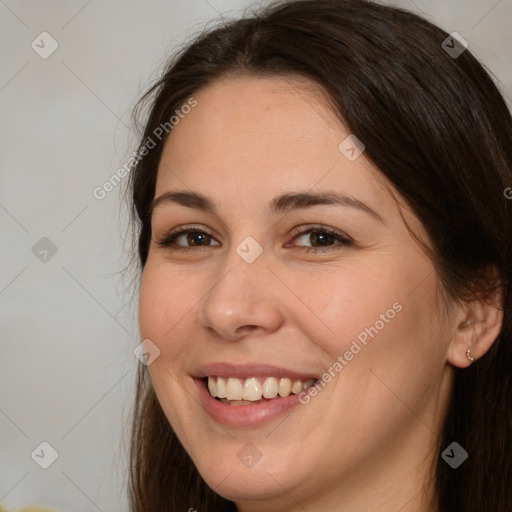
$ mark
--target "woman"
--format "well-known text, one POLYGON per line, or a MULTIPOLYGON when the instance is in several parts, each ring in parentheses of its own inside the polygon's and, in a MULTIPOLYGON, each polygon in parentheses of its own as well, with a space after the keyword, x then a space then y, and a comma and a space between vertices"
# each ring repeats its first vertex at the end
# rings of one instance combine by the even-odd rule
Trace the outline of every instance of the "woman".
POLYGON ((459 37, 451 36, 412 13, 360 0, 300 0, 275 4, 255 16, 228 23, 200 36, 169 64, 160 81, 143 97, 150 108, 131 179, 134 219, 138 224, 138 253, 141 265, 140 330, 148 360, 140 369, 132 428, 131 502, 133 511, 297 511, 307 510, 479 512, 512 510, 511 471, 511 265, 512 205, 505 191, 512 183, 512 120, 499 91, 459 37))

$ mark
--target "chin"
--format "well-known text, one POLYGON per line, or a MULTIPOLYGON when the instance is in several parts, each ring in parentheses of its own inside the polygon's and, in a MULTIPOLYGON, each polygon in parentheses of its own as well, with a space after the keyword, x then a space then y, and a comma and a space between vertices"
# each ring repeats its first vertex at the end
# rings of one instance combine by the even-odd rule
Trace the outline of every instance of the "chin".
POLYGON ((226 499, 233 501, 263 499, 274 498, 283 494, 283 489, 288 489, 294 485, 289 479, 292 473, 295 481, 298 475, 289 468, 279 466, 267 457, 262 457, 251 467, 247 467, 237 458, 236 454, 232 455, 212 453, 208 460, 204 460, 205 455, 201 455, 202 460, 194 460, 197 469, 209 487, 226 499))

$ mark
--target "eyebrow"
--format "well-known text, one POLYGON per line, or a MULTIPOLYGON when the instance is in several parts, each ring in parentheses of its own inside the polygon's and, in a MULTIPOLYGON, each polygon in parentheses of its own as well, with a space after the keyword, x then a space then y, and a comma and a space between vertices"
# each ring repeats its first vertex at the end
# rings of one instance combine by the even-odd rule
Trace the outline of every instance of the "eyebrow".
MULTIPOLYGON (((317 193, 305 192, 299 192, 295 193, 286 193, 276 197, 269 202, 268 209, 273 214, 286 213, 293 210, 303 209, 318 205, 323 205, 348 207, 360 210, 370 215, 380 222, 384 223, 383 219, 377 212, 361 201, 353 197, 333 192, 321 192, 317 193)), ((215 205, 215 201, 211 198, 198 193, 185 190, 178 191, 169 191, 162 194, 157 198, 154 199, 150 207, 150 214, 160 205, 172 203, 181 205, 186 207, 198 209, 205 212, 217 214, 217 209, 215 205)))

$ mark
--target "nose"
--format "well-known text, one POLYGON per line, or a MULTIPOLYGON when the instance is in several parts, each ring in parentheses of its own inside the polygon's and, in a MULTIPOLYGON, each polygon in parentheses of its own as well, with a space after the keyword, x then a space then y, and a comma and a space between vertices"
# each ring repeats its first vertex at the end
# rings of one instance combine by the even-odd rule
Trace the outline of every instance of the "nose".
POLYGON ((267 334, 276 331, 283 323, 282 301, 279 295, 285 292, 279 288, 280 282, 267 267, 267 260, 265 256, 265 250, 253 263, 248 263, 239 256, 235 249, 225 261, 209 291, 201 303, 198 315, 199 325, 214 332, 220 339, 235 341, 248 334, 267 334))

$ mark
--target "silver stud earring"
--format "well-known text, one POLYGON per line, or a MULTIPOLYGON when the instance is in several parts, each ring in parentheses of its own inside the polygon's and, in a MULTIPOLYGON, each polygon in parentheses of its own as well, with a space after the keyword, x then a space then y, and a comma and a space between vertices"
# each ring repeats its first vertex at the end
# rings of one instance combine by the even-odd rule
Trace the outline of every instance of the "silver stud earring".
MULTIPOLYGON (((472 355, 471 354, 471 348, 468 348, 466 352, 467 359, 471 361, 474 361, 474 359, 472 355)), ((471 321, 469 320, 467 320, 466 323, 467 326, 469 326, 471 325, 471 321)))

